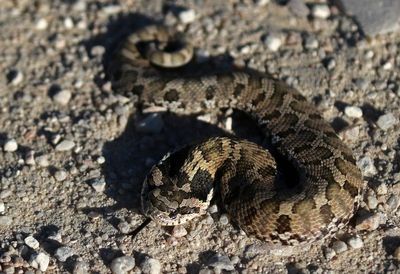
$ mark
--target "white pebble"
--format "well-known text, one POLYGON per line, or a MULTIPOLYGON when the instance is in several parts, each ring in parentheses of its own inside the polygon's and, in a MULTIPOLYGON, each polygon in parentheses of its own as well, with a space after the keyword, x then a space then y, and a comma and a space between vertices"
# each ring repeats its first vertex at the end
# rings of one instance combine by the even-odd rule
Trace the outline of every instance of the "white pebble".
POLYGON ((40 167, 48 167, 49 165, 49 163, 47 155, 41 155, 36 157, 36 161, 40 167))
POLYGON ((39 248, 39 244, 40 245, 38 241, 32 236, 29 236, 24 239, 24 243, 29 247, 33 249, 35 249, 39 248))
POLYGON ((40 271, 44 271, 43 272, 47 270, 50 260, 49 256, 46 254, 41 252, 37 254, 35 253, 31 255, 29 262, 32 267, 36 269, 40 269, 40 271))
POLYGON ((181 238, 187 235, 187 230, 181 225, 176 225, 178 226, 174 226, 173 230, 172 228, 172 233, 171 233, 173 237, 177 238, 181 238))
POLYGON ((354 249, 358 249, 363 247, 363 242, 361 238, 357 236, 356 236, 349 238, 347 242, 348 245, 354 249))
POLYGON ((328 5, 321 4, 317 4, 313 6, 311 12, 314 18, 327 19, 330 15, 330 9, 328 5))
POLYGON ((391 70, 393 66, 391 62, 385 62, 387 63, 383 64, 382 68, 385 70, 391 70))
POLYGON ((4 147, 4 151, 9 152, 15 152, 18 148, 18 144, 15 139, 8 139, 5 143, 3 149, 4 147))
POLYGON ((55 179, 60 182, 65 180, 67 177, 67 172, 66 172, 63 170, 57 170, 54 175, 55 179))
POLYGON ((147 257, 146 257, 144 261, 141 263, 140 267, 142 271, 142 273, 147 274, 157 274, 161 273, 161 265, 159 261, 153 258, 147 257))
POLYGON ((113 274, 123 274, 127 273, 135 267, 135 260, 133 257, 129 256, 123 256, 121 257, 115 258, 111 263, 110 268, 113 274))
POLYGON ((100 179, 97 179, 93 180, 93 181, 91 185, 96 192, 104 192, 106 185, 105 181, 100 179))
POLYGON ((257 6, 261 7, 266 5, 271 1, 269 0, 256 0, 255 3, 257 6))
POLYGON ((347 247, 346 243, 345 243, 342 241, 335 241, 332 245, 332 249, 338 254, 345 252, 348 248, 347 247))
POLYGON ((96 160, 96 161, 98 164, 102 164, 105 163, 106 159, 105 161, 105 157, 101 156, 99 156, 96 160))
POLYGON ((55 147, 56 151, 68 151, 72 149, 75 145, 75 143, 73 141, 69 140, 64 140, 62 141, 55 147))
POLYGON ((377 172, 377 171, 373 161, 369 156, 365 156, 358 161, 358 165, 363 172, 364 175, 367 176, 372 176, 378 173, 377 172))
POLYGON ((178 16, 179 20, 183 23, 185 24, 190 23, 194 21, 196 17, 195 11, 192 9, 187 9, 182 11, 178 14, 178 16))
POLYGON ((264 40, 264 43, 270 51, 276 51, 280 48, 282 44, 282 40, 280 36, 276 34, 270 34, 266 36, 264 40))
POLYGON ((64 26, 68 29, 72 29, 74 27, 74 23, 72 19, 69 17, 68 17, 64 19, 64 26))
POLYGON ((5 206, 4 202, 1 202, 0 200, 0 213, 4 213, 5 211, 5 206))
POLYGON ((388 190, 386 183, 384 183, 382 182, 376 189, 377 196, 378 195, 383 195, 387 194, 388 190))
POLYGON ((38 22, 37 20, 36 27, 36 29, 40 30, 44 30, 47 29, 48 25, 48 23, 46 19, 45 18, 41 18, 38 22))
POLYGON ((58 103, 59 104, 64 106, 68 104, 70 100, 72 95, 70 91, 68 90, 61 90, 57 92, 53 97, 54 102, 58 103))
POLYGON ((33 150, 29 150, 26 154, 24 159, 26 164, 32 166, 34 166, 36 164, 34 155, 35 153, 33 150))
POLYGON ((211 214, 217 213, 218 212, 218 208, 217 205, 213 204, 215 205, 213 205, 208 208, 208 212, 211 214))
POLYGON ((363 115, 361 108, 360 108, 356 106, 347 106, 344 111, 345 115, 351 118, 361 118, 363 115))
POLYGON ((374 196, 376 195, 368 195, 367 198, 367 204, 369 209, 375 209, 377 207, 378 203, 378 201, 376 197, 374 196))
POLYGON ((325 257, 328 261, 334 258, 335 255, 336 257, 336 253, 335 250, 334 250, 331 248, 326 248, 324 251, 324 255, 325 257))
POLYGON ((62 246, 57 249, 54 255, 60 262, 64 262, 70 257, 74 255, 74 252, 72 248, 66 246, 62 246))
POLYGON ((377 123, 378 127, 382 129, 383 130, 387 130, 392 127, 397 123, 397 120, 395 116, 391 113, 388 113, 383 115, 378 118, 377 123))
POLYGON ((14 86, 16 86, 23 82, 24 77, 23 73, 21 71, 17 70, 13 72, 12 79, 10 79, 10 84, 14 86))
POLYGON ((223 225, 227 225, 229 223, 229 219, 227 215, 228 214, 222 214, 220 217, 219 222, 223 225))

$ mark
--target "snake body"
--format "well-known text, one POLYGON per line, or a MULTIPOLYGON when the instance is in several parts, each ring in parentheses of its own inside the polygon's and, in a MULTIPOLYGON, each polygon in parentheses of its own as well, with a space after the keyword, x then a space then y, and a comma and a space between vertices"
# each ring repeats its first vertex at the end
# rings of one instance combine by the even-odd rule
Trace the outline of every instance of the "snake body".
POLYGON ((282 182, 282 177, 277 170, 277 162, 268 150, 248 141, 225 137, 215 137, 198 144, 191 145, 166 156, 152 168, 143 184, 142 192, 142 208, 144 213, 161 225, 175 225, 184 223, 204 213, 214 196, 218 196, 233 222, 239 225, 247 234, 268 242, 289 245, 316 240, 345 225, 352 216, 359 203, 362 189, 362 177, 351 151, 338 137, 333 129, 298 91, 284 83, 258 73, 240 72, 218 73, 211 75, 184 77, 167 75, 153 66, 173 67, 189 62, 193 49, 188 45, 171 52, 161 47, 178 36, 170 29, 158 26, 150 26, 129 36, 122 45, 115 58, 117 65, 112 69, 111 78, 114 90, 118 92, 132 92, 138 95, 140 103, 145 106, 160 106, 176 110, 182 109, 186 113, 195 113, 212 108, 234 108, 243 111, 252 117, 264 133, 269 137, 277 155, 284 158, 294 166, 297 175, 290 177, 288 182, 282 182), (149 44, 140 52, 139 44, 149 44))

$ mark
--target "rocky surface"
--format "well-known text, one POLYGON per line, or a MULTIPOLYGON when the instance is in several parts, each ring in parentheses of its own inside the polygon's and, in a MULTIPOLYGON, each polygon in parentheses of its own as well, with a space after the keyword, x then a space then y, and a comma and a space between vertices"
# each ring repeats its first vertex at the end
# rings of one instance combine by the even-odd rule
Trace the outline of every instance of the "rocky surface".
POLYGON ((400 35, 392 33, 366 39, 365 29, 340 12, 339 8, 323 1, 264 1, 240 0, 218 1, 135 1, 56 0, 42 1, 21 0, 0 2, 0 273, 36 273, 35 271, 83 273, 252 273, 321 273, 398 272, 400 255, 399 204, 400 182, 399 111, 400 97, 400 35), (197 48, 197 61, 223 67, 234 65, 245 66, 274 75, 300 90, 320 111, 354 152, 365 179, 365 198, 353 221, 333 237, 305 246, 291 248, 270 246, 246 235, 232 224, 222 208, 213 205, 205 216, 178 228, 162 228, 152 223, 137 231, 145 219, 140 213, 140 186, 150 167, 166 153, 184 144, 206 137, 231 132, 259 143, 263 141, 257 129, 243 114, 230 110, 222 110, 191 117, 160 113, 155 109, 145 109, 141 115, 136 109, 134 96, 114 93, 105 73, 113 50, 123 36, 144 25, 161 21, 185 31, 197 48))

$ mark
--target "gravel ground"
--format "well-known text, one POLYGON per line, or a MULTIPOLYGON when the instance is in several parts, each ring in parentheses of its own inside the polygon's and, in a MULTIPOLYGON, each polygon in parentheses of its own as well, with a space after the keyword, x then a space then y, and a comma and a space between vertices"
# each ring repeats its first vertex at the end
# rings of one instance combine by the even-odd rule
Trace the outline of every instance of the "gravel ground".
POLYGON ((351 18, 342 14, 337 8, 320 1, 305 4, 300 0, 271 2, 267 1, 234 0, 224 1, 202 0, 166 2, 141 0, 112 1, 57 0, 53 1, 7 0, 0 3, 0 273, 58 273, 62 272, 85 273, 204 273, 398 273, 400 256, 400 197, 400 109, 400 35, 390 34, 367 38, 351 18), (243 115, 229 110, 189 117, 170 114, 138 114, 129 95, 114 94, 104 72, 110 59, 110 54, 122 36, 141 26, 158 22, 173 25, 187 33, 198 48, 196 60, 224 66, 233 63, 269 73, 300 89, 305 96, 314 103, 354 152, 365 179, 366 187, 364 202, 349 226, 334 237, 308 246, 275 248, 245 236, 217 206, 212 206, 207 215, 182 227, 161 228, 151 222, 133 238, 126 234, 135 230, 144 220, 139 209, 139 190, 146 173, 167 151, 200 138, 232 131, 242 136, 261 142, 260 134, 243 115))

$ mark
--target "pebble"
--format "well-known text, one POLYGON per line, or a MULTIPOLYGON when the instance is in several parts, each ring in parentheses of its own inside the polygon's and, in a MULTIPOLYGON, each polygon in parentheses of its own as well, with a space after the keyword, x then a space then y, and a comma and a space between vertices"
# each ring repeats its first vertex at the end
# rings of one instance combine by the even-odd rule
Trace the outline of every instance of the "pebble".
POLYGON ((393 255, 396 260, 400 261, 400 246, 396 248, 393 255))
POLYGON ((332 249, 337 253, 335 254, 339 254, 344 252, 348 250, 346 243, 342 241, 334 241, 332 245, 332 249))
POLYGON ((4 190, 0 191, 0 199, 4 199, 12 195, 12 191, 9 189, 2 189, 4 190))
POLYGON ((101 56, 105 53, 105 49, 106 50, 104 46, 100 45, 95 45, 97 46, 92 47, 90 52, 92 56, 101 56))
POLYGON ((72 96, 71 92, 68 90, 61 90, 54 94, 53 97, 53 101, 59 104, 60 105, 64 106, 68 104, 72 96))
POLYGON ((196 14, 194 10, 192 9, 183 9, 185 10, 181 10, 178 15, 179 20, 183 23, 186 24, 193 22, 196 18, 196 14))
POLYGON ((356 106, 346 106, 344 111, 345 115, 351 118, 361 118, 363 115, 362 109, 356 106))
POLYGON ((316 5, 312 6, 311 13, 312 14, 314 18, 327 19, 330 15, 331 14, 330 9, 328 5, 320 4, 314 4, 316 5))
POLYGON ((72 273, 75 274, 88 274, 89 272, 89 266, 86 262, 80 261, 79 261, 75 263, 72 273))
POLYGON ((97 178, 92 181, 91 185, 96 192, 104 192, 106 185, 106 183, 104 179, 100 178, 97 178))
POLYGON ((147 133, 156 134, 160 133, 163 127, 163 121, 160 113, 152 113, 148 115, 143 119, 143 120, 136 124, 136 129, 140 132, 147 133))
POLYGON ((265 45, 266 45, 269 50, 274 52, 278 50, 281 46, 282 45, 282 41, 281 37, 277 34, 275 34, 271 33, 266 36, 263 41, 265 45))
POLYGON ((326 259, 327 260, 329 261, 336 256, 336 253, 334 249, 330 248, 325 248, 324 251, 324 255, 326 259))
POLYGON ((32 236, 29 236, 24 239, 24 243, 29 247, 33 249, 35 249, 39 248, 39 244, 40 245, 38 241, 32 236))
POLYGON ((97 158, 96 161, 98 164, 104 164, 106 160, 105 157, 101 156, 97 158))
POLYGON ((157 274, 161 273, 161 266, 160 262, 156 259, 148 257, 147 256, 141 264, 140 267, 142 271, 142 273, 147 274, 157 274))
POLYGON ((8 216, 0 216, 0 226, 8 226, 12 224, 12 218, 8 216))
POLYGON ((290 0, 287 5, 291 12, 300 17, 307 17, 310 13, 310 11, 306 4, 305 4, 303 0, 290 0))
POLYGON ((68 151, 72 149, 75 145, 75 143, 73 141, 69 140, 64 140, 62 141, 58 144, 56 145, 55 150, 58 151, 68 151))
POLYGON ((357 126, 351 126, 344 129, 339 133, 340 137, 344 140, 358 140, 360 132, 360 128, 357 126))
POLYGON ((34 166, 36 164, 34 154, 35 156, 35 151, 31 150, 29 150, 25 155, 25 156, 24 160, 27 165, 34 166))
POLYGON ((29 262, 32 267, 38 269, 43 272, 47 270, 50 260, 49 256, 46 254, 41 252, 39 253, 35 253, 31 255, 29 262))
POLYGON ((0 200, 0 213, 4 213, 5 211, 5 206, 4 202, 1 202, 0 200))
POLYGON ((377 195, 383 195, 387 194, 388 190, 386 183, 381 183, 381 185, 380 183, 378 187, 377 185, 376 191, 377 195))
POLYGON ((389 198, 386 203, 389 208, 390 211, 393 212, 397 211, 398 208, 400 204, 400 200, 398 195, 394 194, 391 194, 389 198))
POLYGON ((362 248, 364 246, 363 242, 361 238, 357 236, 354 236, 350 238, 347 241, 347 243, 351 248, 356 249, 362 248))
POLYGON ((336 63, 335 59, 331 58, 327 61, 326 66, 326 68, 330 71, 334 69, 336 67, 336 63))
POLYGON ((375 209, 377 207, 378 203, 378 201, 376 197, 374 197, 376 196, 371 194, 367 196, 367 204, 369 209, 375 209))
POLYGON ((36 29, 40 30, 44 30, 47 29, 48 25, 48 21, 44 18, 42 18, 38 20, 36 24, 36 29))
POLYGON ((377 121, 377 126, 383 130, 385 130, 385 131, 392 127, 396 124, 397 124, 397 120, 395 116, 391 113, 387 113, 379 117, 377 121))
POLYGON ((234 266, 228 256, 219 254, 216 254, 209 259, 207 265, 216 268, 214 269, 230 271, 234 270, 234 266))
POLYGON ((14 86, 16 86, 23 82, 24 77, 23 73, 21 71, 17 70, 13 70, 8 76, 9 76, 9 83, 14 86))
POLYGON ((223 225, 227 225, 229 223, 229 219, 227 214, 221 214, 220 219, 219 217, 219 222, 223 225))
POLYGON ((68 174, 67 173, 66 171, 62 170, 57 170, 54 174, 54 178, 58 181, 60 182, 65 180, 66 179, 68 174))
POLYGON ((37 156, 36 159, 37 164, 41 167, 48 167, 49 165, 49 163, 47 155, 39 155, 41 156, 37 156))
POLYGON ((364 91, 367 90, 368 86, 369 86, 369 82, 365 79, 363 78, 359 78, 354 80, 354 83, 359 89, 364 91))
POLYGON ((319 44, 318 40, 314 37, 313 36, 309 36, 307 37, 306 38, 304 44, 305 49, 308 49, 309 50, 318 48, 319 44))
POLYGON ((122 221, 118 223, 118 228, 120 232, 124 234, 128 234, 130 232, 130 228, 131 228, 128 222, 124 221, 122 221))
POLYGON ((64 19, 64 24, 65 28, 70 29, 72 29, 74 27, 74 23, 72 19, 69 17, 68 17, 64 19))
POLYGON ((271 0, 256 0, 255 3, 256 5, 260 7, 263 6, 267 5, 270 1, 271 0))
POLYGON ((18 144, 15 139, 8 139, 4 144, 3 149, 5 150, 3 151, 10 152, 15 152, 18 148, 18 144))
POLYGON ((135 267, 135 260, 133 257, 129 256, 123 256, 121 257, 115 258, 111 263, 110 268, 113 274, 122 274, 127 273, 135 267))
POLYGON ((64 262, 70 257, 74 255, 74 252, 72 248, 65 246, 61 246, 63 247, 60 247, 56 250, 54 255, 60 262, 64 262))
POLYGON ((364 231, 364 230, 368 231, 372 231, 377 229, 379 226, 381 222, 381 215, 377 213, 375 214, 370 214, 366 216, 359 216, 356 220, 356 224, 355 228, 360 231, 364 231))
POLYGON ((377 174, 377 170, 372 159, 368 156, 365 156, 358 160, 358 165, 363 172, 364 176, 372 176, 377 174))
POLYGON ((218 206, 215 204, 212 205, 207 209, 210 214, 213 214, 218 212, 218 206))
POLYGON ((176 238, 181 238, 187 235, 187 231, 184 226, 180 225, 175 225, 177 226, 174 226, 172 230, 171 235, 176 238))

